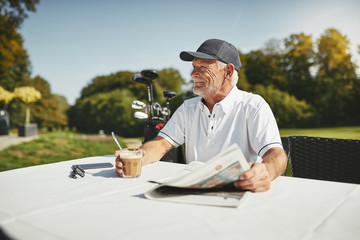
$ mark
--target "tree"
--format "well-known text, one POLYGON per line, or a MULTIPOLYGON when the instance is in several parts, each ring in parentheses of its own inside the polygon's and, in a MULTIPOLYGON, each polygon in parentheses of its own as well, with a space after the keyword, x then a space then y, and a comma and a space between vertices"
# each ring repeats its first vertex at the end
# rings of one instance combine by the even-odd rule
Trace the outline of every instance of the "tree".
MULTIPOLYGON (((8 104, 14 97, 14 93, 8 91, 2 87, 0 85, 0 104, 2 101, 4 105, 8 104)), ((5 108, 0 105, 0 109, 5 108)))
POLYGON ((282 128, 286 127, 290 128, 297 127, 307 127, 313 125, 316 120, 316 114, 312 106, 307 103, 303 100, 301 101, 297 99, 293 96, 274 88, 275 87, 269 86, 265 87, 261 85, 256 85, 254 92, 260 95, 267 101, 271 108, 273 112, 276 119, 278 125, 282 128))
MULTIPOLYGON (((100 93, 104 93, 113 91, 115 89, 127 89, 132 92, 135 97, 140 100, 146 101, 147 97, 147 89, 146 85, 136 82, 132 80, 133 72, 121 71, 114 74, 103 76, 99 76, 94 78, 87 86, 82 89, 81 96, 80 98, 83 98, 100 93)), ((154 100, 161 102, 166 101, 162 96, 162 90, 172 90, 177 92, 180 91, 182 83, 186 82, 185 81, 177 70, 171 68, 158 71, 159 75, 158 79, 153 82, 154 86, 154 100)))
POLYGON ((0 0, 0 15, 4 17, 8 23, 10 25, 11 25, 16 28, 20 27, 27 15, 26 11, 35 12, 36 10, 36 6, 39 2, 39 0, 0 0))
POLYGON ((285 89, 287 83, 283 77, 281 66, 281 58, 282 56, 280 52, 269 51, 269 48, 264 50, 260 50, 252 51, 245 56, 246 62, 246 66, 244 70, 248 83, 254 86, 258 84, 261 84, 266 86, 271 85, 277 88, 281 89, 285 89))
MULTIPOLYGON (((23 40, 21 36, 17 31, 21 24, 27 16, 27 12, 35 12, 35 5, 40 1, 36 0, 0 0, 0 86, 12 92, 16 87, 27 86, 30 79, 30 63, 28 55, 26 51, 23 47, 23 40)), ((18 123, 23 122, 23 117, 24 107, 19 99, 15 99, 5 106, 11 117, 11 122, 10 120, 11 127, 15 127, 18 123)))
POLYGON ((32 115, 34 116, 34 121, 38 123, 39 127, 51 129, 56 128, 62 128, 67 126, 67 117, 66 112, 69 107, 65 98, 51 93, 51 88, 48 82, 40 76, 36 76, 36 77, 30 80, 29 84, 39 90, 42 96, 40 100, 34 104, 33 111, 32 115))
POLYGON ((11 91, 16 87, 25 85, 25 82, 29 79, 30 73, 30 62, 26 51, 23 47, 23 39, 17 31, 21 24, 27 16, 27 11, 35 12, 36 10, 35 6, 40 0, 1 0, 0 3, 0 85, 11 91))
POLYGON ((104 93, 112 91, 115 89, 127 88, 131 90, 132 91, 139 91, 139 86, 141 85, 135 85, 135 82, 131 80, 132 74, 134 73, 130 72, 125 71, 127 72, 119 72, 117 73, 104 76, 98 76, 93 79, 92 80, 87 86, 82 89, 80 98, 83 98, 90 97, 91 95, 95 95, 99 93, 104 93))
POLYGON ((311 35, 306 35, 303 33, 298 34, 292 34, 289 38, 285 39, 285 53, 282 61, 284 70, 284 76, 288 82, 288 86, 287 91, 291 94, 295 95, 299 99, 304 99, 309 100, 313 98, 314 94, 313 90, 314 88, 314 82, 313 78, 311 74, 311 67, 313 66, 314 62, 315 53, 313 49, 313 44, 311 35))
POLYGON ((339 124, 349 124, 353 122, 358 111, 347 110, 350 105, 358 105, 357 91, 356 89, 359 84, 359 80, 356 75, 356 66, 351 60, 352 56, 350 52, 348 37, 342 35, 338 30, 331 28, 326 30, 324 34, 318 39, 317 43, 318 47, 317 58, 318 71, 316 77, 318 84, 317 93, 316 91, 317 100, 314 104, 322 116, 324 124, 330 125, 339 124))
POLYGON ((318 46, 317 62, 319 66, 318 77, 324 79, 324 78, 341 79, 352 79, 356 76, 355 71, 355 66, 351 60, 352 54, 351 56, 349 45, 349 41, 346 36, 344 36, 337 30, 333 28, 328 29, 324 31, 326 32, 317 40, 318 46))
POLYGON ((26 113, 25 124, 30 124, 30 109, 29 105, 41 99, 41 93, 38 91, 33 87, 24 86, 26 87, 21 87, 15 88, 14 92, 15 96, 16 97, 26 104, 26 113))
POLYGON ((133 112, 131 109, 131 104, 134 98, 134 97, 130 91, 126 89, 116 89, 112 91, 104 93, 100 93, 84 98, 78 100, 75 105, 70 108, 68 113, 69 119, 69 127, 76 127, 79 131, 89 133, 97 133, 101 130, 104 130, 107 134, 113 131, 122 136, 130 137, 139 136, 141 135, 143 130, 142 125, 143 123, 133 117, 133 112))
POLYGON ((245 91, 249 91, 251 90, 251 86, 247 79, 245 72, 245 70, 247 67, 247 56, 246 54, 242 54, 239 50, 239 54, 240 60, 242 65, 239 72, 238 73, 238 78, 237 87, 242 90, 245 91))
POLYGON ((26 85, 26 81, 29 79, 30 73, 30 62, 26 51, 23 47, 23 41, 21 36, 17 32, 15 28, 10 26, 4 21, 3 16, 0 15, 0 85, 9 90, 13 91, 15 87, 26 85))
POLYGON ((181 88, 181 87, 185 82, 185 81, 179 72, 179 71, 173 68, 168 68, 159 71, 159 76, 157 80, 155 80, 155 84, 157 82, 161 88, 161 89, 166 90, 171 90, 176 92, 180 92, 181 88))

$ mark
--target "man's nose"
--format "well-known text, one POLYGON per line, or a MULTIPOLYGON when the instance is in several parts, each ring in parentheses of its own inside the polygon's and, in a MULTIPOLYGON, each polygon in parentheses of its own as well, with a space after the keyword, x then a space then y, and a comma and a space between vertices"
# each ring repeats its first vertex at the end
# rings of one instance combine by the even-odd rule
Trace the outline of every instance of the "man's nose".
POLYGON ((199 77, 199 72, 195 69, 193 69, 190 75, 192 78, 197 77, 199 77))

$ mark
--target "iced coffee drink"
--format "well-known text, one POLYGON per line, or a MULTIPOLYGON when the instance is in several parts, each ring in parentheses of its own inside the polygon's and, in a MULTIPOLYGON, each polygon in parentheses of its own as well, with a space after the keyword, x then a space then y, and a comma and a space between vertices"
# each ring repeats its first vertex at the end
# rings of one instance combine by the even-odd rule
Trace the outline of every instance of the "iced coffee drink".
POLYGON ((126 178, 135 178, 140 176, 142 163, 143 152, 141 148, 136 148, 132 149, 123 149, 120 154, 120 157, 123 161, 123 177, 126 178))

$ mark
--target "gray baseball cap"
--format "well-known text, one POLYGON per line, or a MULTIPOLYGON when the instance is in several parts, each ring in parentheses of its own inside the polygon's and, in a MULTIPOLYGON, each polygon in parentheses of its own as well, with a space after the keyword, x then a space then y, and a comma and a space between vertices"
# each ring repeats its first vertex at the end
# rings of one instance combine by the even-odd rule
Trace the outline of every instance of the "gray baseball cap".
POLYGON ((195 58, 206 59, 214 59, 219 60, 227 64, 231 63, 235 66, 235 70, 239 72, 241 65, 239 54, 236 48, 231 44, 225 41, 217 39, 209 39, 204 42, 197 50, 196 52, 188 51, 182 51, 180 54, 180 58, 184 61, 191 61, 195 58))

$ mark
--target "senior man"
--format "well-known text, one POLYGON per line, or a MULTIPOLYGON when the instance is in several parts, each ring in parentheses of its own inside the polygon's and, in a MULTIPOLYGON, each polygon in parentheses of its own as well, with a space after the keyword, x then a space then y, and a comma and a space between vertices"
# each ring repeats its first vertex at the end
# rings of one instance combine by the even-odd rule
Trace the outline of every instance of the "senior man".
MULTIPOLYGON (((250 165, 250 169, 241 175, 238 181, 234 182, 234 187, 255 192, 261 192, 269 189, 272 181, 284 172, 287 164, 287 158, 282 146, 277 124, 270 108, 263 98, 257 95, 239 90, 236 85, 241 64, 237 49, 231 44, 225 41, 217 39, 208 39, 195 52, 187 51, 180 52, 180 58, 184 61, 192 61, 193 69, 191 76, 194 82, 193 92, 200 96, 185 101, 175 112, 171 118, 155 139, 146 143, 142 147, 145 152, 143 164, 147 164, 158 161, 170 150, 185 143, 186 158, 187 162, 194 161, 206 162, 219 153, 235 143, 240 147, 250 165)), ((123 164, 118 151, 115 152, 116 160, 116 171, 121 177, 123 164)))

